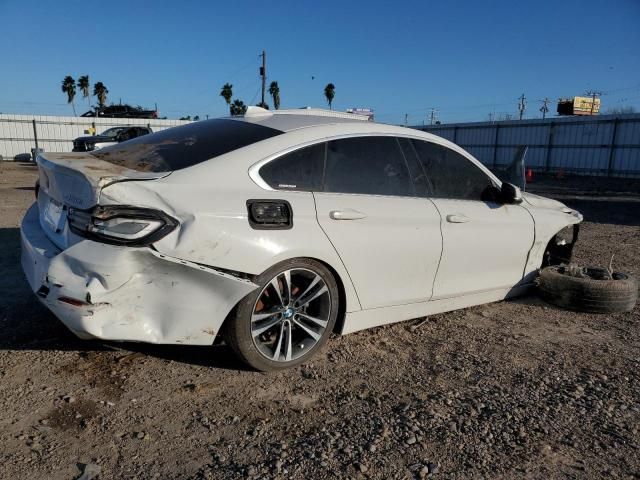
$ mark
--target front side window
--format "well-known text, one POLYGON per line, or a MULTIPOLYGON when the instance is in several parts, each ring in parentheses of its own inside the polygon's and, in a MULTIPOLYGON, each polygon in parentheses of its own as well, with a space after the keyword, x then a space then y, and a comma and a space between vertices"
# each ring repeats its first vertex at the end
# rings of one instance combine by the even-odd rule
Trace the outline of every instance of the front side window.
POLYGON ((249 122, 225 119, 211 119, 171 128, 138 137, 125 143, 115 145, 91 152, 90 154, 102 160, 134 170, 150 172, 168 172, 183 169, 263 140, 282 134, 282 131, 249 122))
POLYGON ((280 157, 266 164, 260 168, 259 174, 268 185, 275 189, 282 189, 312 191, 317 191, 321 189, 322 185, 322 178, 325 150, 326 143, 320 143, 296 150, 280 157))
POLYGON ((428 178, 432 190, 431 195, 436 198, 443 198, 467 200, 486 200, 491 193, 493 184, 488 176, 479 168, 468 159, 453 150, 437 144, 414 139, 412 140, 415 150, 428 178))
POLYGON ((405 161, 397 141, 394 137, 383 137, 368 136, 335 140, 328 142, 326 162, 324 192, 363 194, 403 196, 413 196, 414 192, 405 161))
POLYGON ((101 133, 100 135, 102 136, 106 136, 112 138, 114 138, 124 131, 127 127, 115 127, 108 129, 101 133))

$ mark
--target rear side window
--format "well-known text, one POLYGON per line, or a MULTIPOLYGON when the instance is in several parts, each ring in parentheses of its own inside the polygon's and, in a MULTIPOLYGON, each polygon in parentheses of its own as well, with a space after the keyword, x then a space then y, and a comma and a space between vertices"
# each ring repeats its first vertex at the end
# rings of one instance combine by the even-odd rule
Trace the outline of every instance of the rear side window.
POLYGON ((321 189, 322 185, 322 178, 325 150, 325 142, 307 147, 302 148, 282 156, 266 164, 260 168, 259 174, 269 186, 275 189, 289 189, 294 190, 317 191, 321 189))
POLYGON ((413 182, 416 193, 415 195, 425 197, 430 195, 430 189, 426 175, 421 165, 411 139, 399 137, 398 140, 407 163, 413 182))
POLYGON ((242 121, 223 119, 212 119, 172 128, 141 136, 122 144, 114 145, 90 153, 99 159, 134 170, 150 172, 165 172, 183 169, 235 150, 281 134, 280 130, 242 121))
POLYGON ((416 152, 431 185, 433 197, 479 201, 483 199, 483 194, 492 184, 490 178, 479 168, 468 159, 451 149, 429 142, 417 140, 412 140, 416 152))
POLYGON ((328 142, 327 147, 327 153, 324 192, 404 196, 413 196, 414 192, 405 161, 397 141, 394 137, 368 137, 362 137, 341 139, 328 142))

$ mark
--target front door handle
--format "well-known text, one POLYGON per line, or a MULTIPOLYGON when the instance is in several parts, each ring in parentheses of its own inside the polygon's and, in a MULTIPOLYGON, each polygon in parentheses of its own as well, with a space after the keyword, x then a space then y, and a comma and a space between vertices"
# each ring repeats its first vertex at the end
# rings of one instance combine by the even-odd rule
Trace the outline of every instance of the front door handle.
POLYGON ((452 223, 466 223, 470 221, 471 219, 461 214, 451 214, 446 216, 446 218, 447 222, 452 223))
POLYGON ((365 218, 368 216, 364 213, 353 209, 347 209, 343 210, 333 210, 329 212, 329 217, 334 220, 356 220, 365 218))

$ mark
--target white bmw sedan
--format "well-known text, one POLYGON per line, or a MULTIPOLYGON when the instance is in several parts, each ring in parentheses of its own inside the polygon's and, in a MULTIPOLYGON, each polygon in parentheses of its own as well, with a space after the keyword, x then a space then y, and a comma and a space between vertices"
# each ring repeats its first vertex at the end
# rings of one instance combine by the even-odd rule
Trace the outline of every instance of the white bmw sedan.
POLYGON ((398 321, 505 299, 529 288, 540 267, 568 261, 582 216, 559 202, 520 192, 516 186, 502 182, 468 152, 439 137, 411 129, 363 121, 357 116, 319 110, 268 111, 251 107, 245 116, 196 122, 145 136, 93 152, 39 155, 37 200, 24 217, 21 228, 23 268, 30 286, 43 303, 78 337, 170 344, 211 345, 220 335, 246 363, 259 370, 275 370, 302 363, 319 350, 333 332, 343 334, 398 321))

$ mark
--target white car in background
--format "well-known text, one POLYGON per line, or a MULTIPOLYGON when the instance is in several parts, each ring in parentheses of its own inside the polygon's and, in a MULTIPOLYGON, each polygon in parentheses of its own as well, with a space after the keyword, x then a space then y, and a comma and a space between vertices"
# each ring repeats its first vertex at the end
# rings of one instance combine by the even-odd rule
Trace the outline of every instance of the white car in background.
POLYGON ((22 224, 22 262, 28 281, 43 303, 79 337, 170 344, 212 345, 219 333, 243 360, 260 371, 279 369, 302 363, 320 349, 333 331, 343 334, 385 324, 499 300, 521 293, 531 285, 540 266, 568 261, 582 216, 558 202, 523 193, 511 184, 503 183, 469 153, 442 138, 416 130, 364 121, 359 116, 319 110, 268 111, 251 107, 245 116, 207 120, 158 132, 93 152, 39 155, 37 201, 27 212, 22 224))

